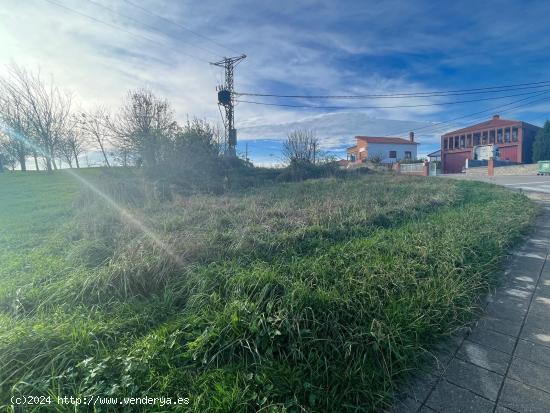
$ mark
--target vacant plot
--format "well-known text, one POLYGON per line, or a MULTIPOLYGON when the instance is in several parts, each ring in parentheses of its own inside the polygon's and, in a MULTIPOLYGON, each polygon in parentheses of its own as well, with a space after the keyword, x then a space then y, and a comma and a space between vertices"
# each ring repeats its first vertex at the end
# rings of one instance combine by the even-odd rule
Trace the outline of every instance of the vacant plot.
MULTIPOLYGON (((479 297, 495 282, 505 254, 528 228, 536 210, 525 197, 480 183, 373 175, 347 180, 328 179, 270 186, 241 193, 171 197, 149 187, 129 172, 82 171, 80 181, 67 174, 0 174, 0 404, 8 405, 11 395, 178 397, 189 398, 189 404, 159 407, 117 407, 129 411, 263 412, 305 412, 378 411, 387 407, 400 380, 420 363, 426 349, 470 320, 479 297)), ((51 405, 35 411, 74 411, 74 406, 51 405)), ((97 404, 96 411, 113 411, 112 407, 97 404)))

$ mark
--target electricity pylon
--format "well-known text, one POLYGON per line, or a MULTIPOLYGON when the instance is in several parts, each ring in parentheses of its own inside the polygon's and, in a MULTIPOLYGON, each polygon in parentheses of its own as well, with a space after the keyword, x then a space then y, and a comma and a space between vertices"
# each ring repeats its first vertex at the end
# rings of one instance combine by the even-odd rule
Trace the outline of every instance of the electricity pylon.
POLYGON ((224 121, 225 133, 225 137, 227 144, 226 155, 231 156, 236 156, 237 135, 234 123, 234 67, 247 56, 243 54, 239 56, 225 58, 220 61, 211 63, 211 64, 225 69, 225 84, 221 85, 217 87, 218 93, 218 105, 223 106, 225 110, 225 117, 224 121))

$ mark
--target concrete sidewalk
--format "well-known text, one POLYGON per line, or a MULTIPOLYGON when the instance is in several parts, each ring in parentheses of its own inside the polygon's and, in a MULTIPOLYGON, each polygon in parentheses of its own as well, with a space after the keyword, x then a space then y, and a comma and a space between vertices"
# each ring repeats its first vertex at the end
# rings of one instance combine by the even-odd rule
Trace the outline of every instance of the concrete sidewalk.
POLYGON ((543 212, 537 222, 535 231, 524 245, 515 252, 509 263, 502 286, 488 298, 484 313, 472 329, 454 338, 439 350, 424 373, 418 374, 406 389, 402 398, 395 407, 394 412, 480 412, 534 412, 550 412, 550 260, 548 255, 550 251, 550 201, 541 202, 543 212))

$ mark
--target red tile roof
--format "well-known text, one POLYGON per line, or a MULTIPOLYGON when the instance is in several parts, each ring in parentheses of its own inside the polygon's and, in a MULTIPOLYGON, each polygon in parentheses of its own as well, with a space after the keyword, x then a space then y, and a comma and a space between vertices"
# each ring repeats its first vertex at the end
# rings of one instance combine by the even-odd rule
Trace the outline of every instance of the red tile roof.
POLYGON ((360 136, 355 136, 356 139, 365 141, 368 143, 376 143, 399 144, 414 144, 418 145, 418 143, 416 142, 411 142, 410 140, 401 138, 393 137, 382 137, 360 136))
POLYGON ((519 124, 522 121, 514 120, 501 119, 498 117, 494 117, 487 121, 483 122, 464 128, 447 133, 442 136, 452 135, 470 132, 474 132, 479 130, 484 129, 500 128, 519 124))

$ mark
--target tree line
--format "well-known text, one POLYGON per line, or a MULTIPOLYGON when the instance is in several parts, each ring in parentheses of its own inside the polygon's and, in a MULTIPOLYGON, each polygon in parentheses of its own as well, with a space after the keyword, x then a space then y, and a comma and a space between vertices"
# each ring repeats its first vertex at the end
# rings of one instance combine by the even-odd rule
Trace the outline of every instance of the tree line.
MULTIPOLYGON (((61 90, 50 77, 45 77, 39 72, 30 72, 16 65, 11 65, 6 76, 0 78, 0 171, 3 165, 14 170, 17 166, 23 171, 27 171, 29 162, 34 163, 34 169, 50 171, 59 169, 62 161, 71 167, 80 168, 80 157, 87 152, 95 149, 101 154, 104 166, 138 166, 150 170, 159 169, 176 180, 176 173, 202 182, 205 178, 204 171, 209 168, 221 169, 219 163, 223 156, 223 133, 217 126, 196 118, 181 125, 176 121, 174 111, 167 101, 156 96, 146 88, 129 91, 117 111, 113 113, 101 106, 85 111, 75 105, 72 95, 61 90)), ((319 140, 312 131, 304 130, 291 131, 283 143, 282 155, 294 170, 326 163, 334 159, 319 149, 319 140)), ((229 163, 233 168, 240 162, 251 167, 248 160, 240 161, 224 159, 225 167, 229 163)), ((210 175, 217 179, 218 175, 209 170, 210 175)))
POLYGON ((159 98, 146 88, 129 91, 117 112, 111 113, 105 108, 100 106, 88 111, 79 110, 70 94, 61 90, 51 78, 46 78, 40 72, 32 73, 13 64, 6 76, 0 78, 0 159, 5 166, 14 169, 18 166, 23 171, 27 171, 29 161, 34 163, 34 169, 51 171, 61 168, 61 161, 72 167, 81 168, 79 159, 86 151, 95 150, 100 152, 105 166, 110 167, 114 163, 123 166, 137 165, 154 168, 168 161, 173 161, 174 154, 193 145, 203 154, 219 156, 222 140, 219 128, 199 119, 188 120, 183 126, 176 122, 174 112, 167 101, 159 98), (199 141, 190 146, 190 140, 199 141))

